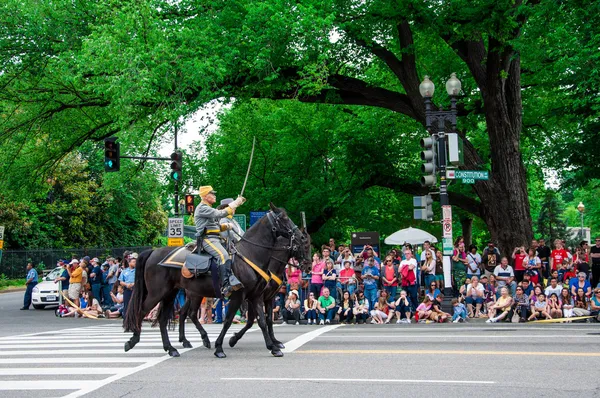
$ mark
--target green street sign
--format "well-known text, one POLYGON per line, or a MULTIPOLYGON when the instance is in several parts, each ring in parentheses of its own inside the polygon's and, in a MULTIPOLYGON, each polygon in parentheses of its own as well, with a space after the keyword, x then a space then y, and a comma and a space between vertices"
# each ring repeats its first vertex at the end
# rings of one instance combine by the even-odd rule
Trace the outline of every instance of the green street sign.
POLYGON ((238 223, 244 232, 245 230, 246 232, 246 215, 244 214, 236 214, 232 216, 238 223))
POLYGON ((453 172, 454 176, 449 178, 459 179, 488 180, 489 178, 489 172, 481 170, 454 170, 453 172))
POLYGON ((475 179, 469 178, 462 178, 462 183, 469 184, 473 184, 475 183, 475 179))

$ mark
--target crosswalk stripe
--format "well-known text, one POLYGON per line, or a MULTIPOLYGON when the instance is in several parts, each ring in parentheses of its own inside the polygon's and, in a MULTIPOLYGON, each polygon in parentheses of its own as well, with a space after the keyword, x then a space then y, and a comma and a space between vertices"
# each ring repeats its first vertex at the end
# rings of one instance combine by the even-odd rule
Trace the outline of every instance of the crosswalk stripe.
POLYGON ((47 380, 7 381, 3 381, 0 384, 0 391, 17 390, 78 390, 91 387, 99 388, 103 385, 101 381, 93 380, 83 380, 72 379, 68 380, 47 380))
MULTIPOLYGON (((60 368, 62 367, 54 368, 39 368, 0 368, 0 376, 30 375, 59 375, 74 374, 81 375, 84 368, 60 368)), ((118 374, 123 368, 116 367, 112 368, 102 368, 94 367, 90 369, 94 375, 107 375, 118 374)))
POLYGON ((127 363, 142 363, 151 361, 155 359, 155 357, 125 357, 121 356, 109 357, 89 357, 77 357, 33 358, 0 358, 0 364, 4 365, 17 364, 50 364, 54 363, 65 364, 73 364, 77 363, 80 364, 95 363, 93 364, 106 363, 122 364, 127 363))

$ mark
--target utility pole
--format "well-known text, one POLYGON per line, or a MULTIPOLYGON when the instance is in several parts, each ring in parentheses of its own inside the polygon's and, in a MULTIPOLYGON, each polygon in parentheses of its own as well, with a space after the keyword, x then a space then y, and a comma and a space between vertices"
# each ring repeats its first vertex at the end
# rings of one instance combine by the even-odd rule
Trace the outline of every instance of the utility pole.
MULTIPOLYGON (((174 200, 175 216, 179 216, 179 179, 181 178, 177 178, 175 179, 174 180, 174 200)), ((178 126, 176 122, 175 126, 174 139, 174 153, 178 153, 178 144, 177 140, 178 136, 178 126)))

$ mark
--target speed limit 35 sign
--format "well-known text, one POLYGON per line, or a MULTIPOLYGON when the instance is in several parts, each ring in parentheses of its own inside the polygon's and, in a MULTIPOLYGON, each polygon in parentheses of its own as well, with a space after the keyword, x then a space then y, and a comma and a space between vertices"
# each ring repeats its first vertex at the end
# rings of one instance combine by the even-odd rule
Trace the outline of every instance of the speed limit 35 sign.
POLYGON ((184 242, 184 218, 169 218, 168 223, 168 246, 183 246, 184 242))

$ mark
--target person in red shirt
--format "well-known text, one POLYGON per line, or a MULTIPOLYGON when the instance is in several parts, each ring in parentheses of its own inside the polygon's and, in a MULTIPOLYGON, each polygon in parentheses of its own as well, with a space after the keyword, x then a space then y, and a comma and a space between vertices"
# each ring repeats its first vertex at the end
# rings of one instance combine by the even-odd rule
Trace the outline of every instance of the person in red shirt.
POLYGON ((522 282, 524 273, 525 273, 526 269, 523 263, 524 259, 527 257, 527 253, 525 250, 524 246, 520 246, 522 247, 517 247, 513 250, 512 257, 514 261, 514 268, 515 276, 517 283, 522 282))
POLYGON ((384 265, 381 270, 382 281, 384 288, 387 292, 389 297, 393 300, 395 300, 396 293, 398 284, 398 271, 397 267, 393 263, 393 257, 389 255, 385 258, 384 265))
POLYGON ((350 297, 352 297, 356 288, 356 282, 355 271, 352 267, 352 262, 348 260, 343 262, 344 268, 340 271, 340 275, 338 279, 342 286, 342 290, 350 292, 350 297))
POLYGON ((569 255, 565 249, 561 240, 557 239, 554 243, 555 243, 555 250, 551 251, 550 264, 550 269, 553 271, 558 269, 563 263, 565 259, 569 260, 568 264, 570 265, 569 255))

